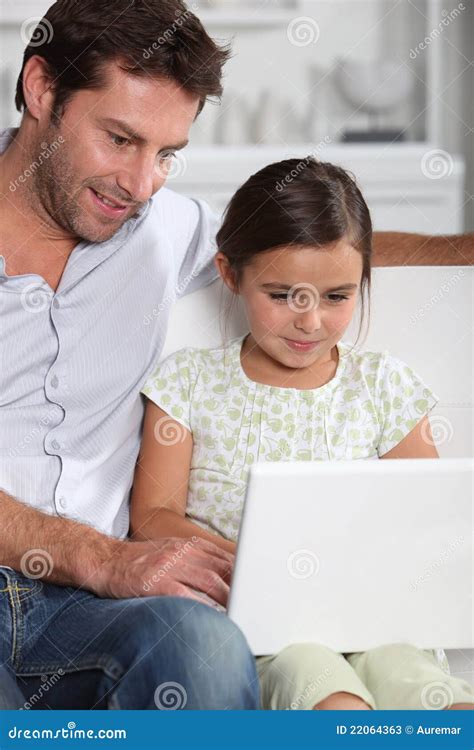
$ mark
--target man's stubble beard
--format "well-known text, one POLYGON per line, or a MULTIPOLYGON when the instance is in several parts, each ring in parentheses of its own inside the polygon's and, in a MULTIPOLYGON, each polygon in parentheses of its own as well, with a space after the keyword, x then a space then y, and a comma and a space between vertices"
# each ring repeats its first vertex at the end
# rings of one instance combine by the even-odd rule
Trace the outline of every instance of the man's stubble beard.
MULTIPOLYGON (((81 207, 76 199, 87 190, 80 182, 78 185, 74 169, 68 158, 67 139, 64 135, 62 143, 40 164, 27 184, 27 200, 31 209, 43 219, 43 223, 54 230, 58 228, 79 241, 100 242, 106 241, 116 234, 121 225, 102 226, 92 218, 88 220, 87 211, 81 207)), ((48 128, 31 146, 31 163, 38 162, 41 153, 45 151, 44 144, 49 148, 62 134, 60 128, 52 124, 48 128)))

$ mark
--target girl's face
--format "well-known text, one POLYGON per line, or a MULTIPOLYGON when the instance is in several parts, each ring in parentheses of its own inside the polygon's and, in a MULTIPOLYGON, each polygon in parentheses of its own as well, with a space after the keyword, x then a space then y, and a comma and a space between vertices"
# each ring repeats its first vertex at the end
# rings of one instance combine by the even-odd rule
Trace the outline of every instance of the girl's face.
POLYGON ((342 239, 323 248, 305 247, 280 247, 256 255, 249 266, 244 267, 240 287, 235 289, 226 257, 221 252, 216 255, 216 266, 227 285, 242 297, 254 345, 276 362, 291 368, 306 368, 315 363, 323 364, 331 359, 331 350, 342 337, 352 318, 359 294, 362 272, 362 256, 346 240, 342 239))

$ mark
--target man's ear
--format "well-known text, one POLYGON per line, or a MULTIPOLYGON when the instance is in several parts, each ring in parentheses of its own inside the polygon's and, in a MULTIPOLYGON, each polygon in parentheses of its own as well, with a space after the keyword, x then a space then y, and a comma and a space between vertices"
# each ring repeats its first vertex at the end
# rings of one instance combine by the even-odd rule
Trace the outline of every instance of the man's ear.
POLYGON ((229 260, 222 252, 218 252, 214 258, 214 263, 218 272, 226 285, 233 293, 238 294, 238 285, 236 279, 234 270, 230 266, 229 260))
POLYGON ((34 55, 26 62, 23 72, 23 88, 25 101, 29 114, 34 118, 39 120, 45 117, 50 118, 54 103, 54 95, 53 82, 51 79, 46 61, 38 55, 34 55))

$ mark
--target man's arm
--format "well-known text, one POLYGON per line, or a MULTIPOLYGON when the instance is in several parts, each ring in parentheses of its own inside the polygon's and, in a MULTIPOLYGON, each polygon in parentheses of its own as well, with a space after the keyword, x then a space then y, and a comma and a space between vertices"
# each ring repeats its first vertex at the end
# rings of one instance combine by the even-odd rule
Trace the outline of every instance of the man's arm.
POLYGON ((44 514, 0 491, 0 565, 8 566, 27 575, 60 585, 86 588, 101 597, 118 598, 155 595, 183 596, 201 600, 188 587, 207 593, 211 591, 214 599, 224 605, 227 599, 232 556, 203 539, 199 539, 183 548, 183 540, 175 538, 141 542, 115 539, 99 532, 85 524, 44 514))
MULTIPOLYGON (((118 548, 119 541, 101 534, 89 526, 67 519, 47 515, 27 505, 0 491, 0 512, 2 519, 0 534, 0 565, 6 565, 20 572, 24 571, 27 576, 29 568, 28 556, 33 549, 38 551, 36 567, 38 572, 44 568, 44 578, 52 583, 92 589, 92 584, 97 572, 118 548)), ((32 575, 37 570, 31 570, 32 575)))
POLYGON ((459 235, 424 235, 412 233, 386 232, 374 232, 373 239, 373 256, 372 261, 374 266, 430 265, 474 265, 474 233, 459 235))

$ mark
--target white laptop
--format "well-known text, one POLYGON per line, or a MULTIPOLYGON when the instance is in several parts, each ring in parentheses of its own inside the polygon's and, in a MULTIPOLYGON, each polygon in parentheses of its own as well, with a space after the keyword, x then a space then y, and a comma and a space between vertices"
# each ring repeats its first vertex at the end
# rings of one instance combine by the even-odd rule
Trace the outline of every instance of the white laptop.
POLYGON ((342 653, 362 651, 389 643, 411 643, 421 648, 470 648, 474 646, 472 598, 473 458, 452 458, 260 463, 251 466, 231 587, 228 614, 241 627, 255 656, 273 653, 292 643, 318 642, 342 653))

